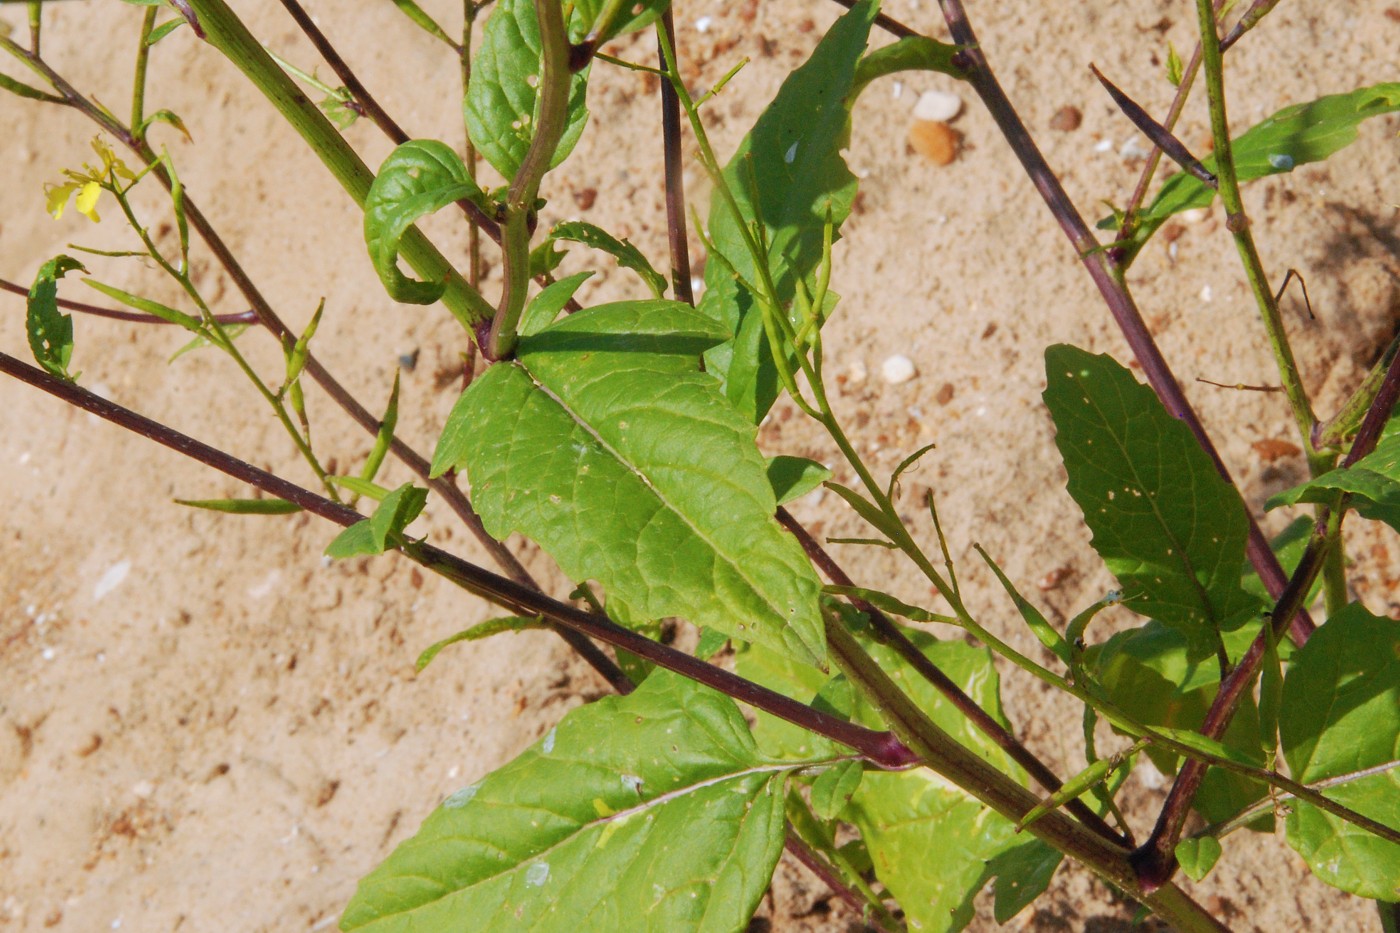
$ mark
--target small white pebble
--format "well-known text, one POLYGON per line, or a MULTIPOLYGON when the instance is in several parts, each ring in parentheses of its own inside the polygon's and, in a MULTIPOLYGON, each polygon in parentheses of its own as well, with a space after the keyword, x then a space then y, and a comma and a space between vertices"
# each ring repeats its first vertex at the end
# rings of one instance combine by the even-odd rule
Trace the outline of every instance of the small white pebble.
POLYGON ((1112 151, 1114 148, 1114 143, 1108 139, 1104 139, 1095 144, 1094 151, 1100 153, 1104 153, 1112 151))
POLYGON ((695 27, 699 32, 704 33, 708 31, 713 21, 711 16, 703 16, 695 21, 695 27))
POLYGON ((154 792, 155 788, 153 783, 148 780, 142 780, 131 788, 133 795, 141 799, 148 799, 154 792))
POLYGON ((902 95, 904 86, 902 81, 895 80, 892 85, 892 95, 895 99, 899 99, 902 95))
POLYGON ((1200 290, 1200 299, 1204 302, 1211 302, 1213 295, 1213 291, 1211 286, 1207 284, 1200 290))
POLYGON ((847 377, 849 382, 856 385, 864 383, 868 377, 868 369, 862 361, 857 360, 851 363, 847 369, 847 377))
POLYGON ((44 647, 41 652, 41 656, 44 660, 49 661, 53 660, 56 655, 55 649, 51 647, 44 647))
POLYGON ((1198 207, 1181 212, 1181 217, 1183 221, 1189 224, 1197 224, 1203 222, 1210 214, 1209 208, 1205 207, 1198 207))
POLYGON ((1147 789, 1156 790, 1165 786, 1166 778, 1147 757, 1143 756, 1139 761, 1133 772, 1147 789))
POLYGON ((123 560, 113 565, 104 573, 95 586, 93 597, 94 601, 99 601, 107 595, 124 581, 130 572, 131 564, 130 560, 123 560))
POLYGON ((961 112, 962 102, 959 97, 951 93, 939 91, 928 91, 921 94, 913 109, 913 117, 917 120, 946 122, 952 120, 961 112))
POLYGON ((888 358, 882 363, 881 372, 883 380, 890 385, 898 385, 909 381, 914 378, 917 372, 915 365, 907 356, 897 354, 888 358))
POLYGON ((27 465, 31 459, 31 452, 25 452, 20 455, 18 463, 21 465, 27 465))
POLYGON ((1137 161, 1147 158, 1149 154, 1149 150, 1143 146, 1137 139, 1133 138, 1124 143, 1119 150, 1119 157, 1126 161, 1137 161))

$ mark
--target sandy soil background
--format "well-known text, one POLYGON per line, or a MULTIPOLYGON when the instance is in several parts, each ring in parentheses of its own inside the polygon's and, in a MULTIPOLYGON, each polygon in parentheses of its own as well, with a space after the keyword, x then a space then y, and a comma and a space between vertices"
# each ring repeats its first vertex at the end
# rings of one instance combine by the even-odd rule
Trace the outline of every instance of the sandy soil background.
MULTIPOLYGON (((357 882, 446 795, 509 759, 604 684, 548 634, 503 637, 450 653, 419 677, 411 665, 423 646, 488 615, 487 609, 394 557, 329 564, 319 556, 334 532, 311 518, 217 517, 170 501, 244 494, 240 486, 14 382, 0 382, 0 929, 19 930, 328 930, 357 882)), ((863 179, 860 207, 845 229, 834 287, 845 297, 826 343, 840 410, 873 463, 886 470, 920 444, 939 444, 907 486, 911 516, 924 488, 934 488, 972 608, 1021 651, 1038 652, 970 548, 978 541, 1059 621, 1109 587, 1065 487, 1041 393, 1043 347, 1062 340, 1127 359, 1126 349, 1067 245, 970 92, 929 75, 881 81, 859 107, 849 161, 863 179), (944 168, 917 156, 905 141, 915 100, 930 88, 962 94, 960 157, 944 168), (886 385, 881 362, 904 352, 919 368, 911 382, 886 385)), ((366 262, 357 213, 332 179, 230 65, 183 28, 156 48, 149 105, 178 111, 195 142, 160 129, 188 187, 278 310, 298 328, 326 297, 317 354, 374 411, 382 406, 401 355, 418 355, 404 379, 400 435, 427 451, 453 400, 466 338, 441 309, 392 306, 366 262)), ((1364 124, 1360 142, 1331 160, 1247 189, 1265 262, 1277 277, 1290 265, 1306 274, 1317 320, 1290 294, 1284 312, 1319 410, 1332 411, 1395 329, 1400 302, 1396 119, 1364 124)), ((1137 177, 1143 144, 1087 72, 1092 61, 1157 114, 1171 99, 1162 68, 1168 41, 1189 52, 1195 12, 1186 0, 1062 4, 1048 17, 1036 3, 969 4, 991 62, 1076 201, 1093 216, 1101 198, 1121 202, 1137 177), (1067 106, 1083 113, 1077 129, 1052 129, 1052 116, 1067 106)), ((1130 276, 1146 316, 1253 506, 1304 476, 1281 395, 1222 391, 1194 380, 1257 384, 1277 381, 1218 209, 1154 242, 1130 276)), ((165 362, 185 341, 178 333, 80 317, 74 366, 87 387, 294 479, 309 478, 277 424, 226 360, 206 351, 165 362)), ((1387 0, 1284 4, 1229 58, 1233 117, 1243 126, 1289 103, 1393 78, 1400 9, 1387 0)), ((598 67, 591 91, 592 124, 576 154, 546 182, 547 220, 582 216, 634 241, 664 268, 656 101, 644 78, 598 67)), ((833 3, 695 0, 678 6, 680 43, 688 76, 708 84, 744 55, 753 60, 708 112, 717 147, 727 153, 838 12, 833 3)), ((41 185, 88 158, 93 128, 71 112, 1 96, 0 276, 24 283, 69 241, 112 249, 131 245, 111 201, 98 228, 71 210, 57 223, 44 214, 41 185)), ((461 143, 457 79, 451 55, 386 4, 315 5, 331 38, 411 135, 461 143)), ((1192 890, 1237 930, 1380 929, 1372 910, 1317 883, 1280 839, 1234 837, 1218 870, 1192 890)), ((44 52, 74 84, 124 114, 140 10, 111 2, 46 5, 44 52)), ((1125 931, 1134 911, 1079 869, 1062 869, 1048 896, 1014 922, 1016 929, 1125 931)), ((1003 692, 1018 733, 1061 774, 1080 767, 1078 712, 1034 683, 1010 676, 1003 692)), ((762 914, 774 929, 845 929, 854 921, 814 878, 785 861, 762 914)), ((1346 538, 1358 596, 1376 613, 1400 613, 1394 537, 1355 526, 1346 538)), ((928 588, 882 551, 837 546, 852 575, 929 605, 928 588)), ((307 390, 318 449, 356 465, 371 445, 318 391, 307 390)), ((315 54, 276 3, 238 4, 256 34, 308 71, 315 54)), ((779 407, 760 435, 765 449, 834 461, 835 451, 789 407, 779 407)), ((102 280, 171 301, 178 297, 153 268, 93 256, 88 266, 102 280)), ((832 496, 811 495, 793 511, 826 536, 861 533, 832 496)), ((244 309, 225 273, 196 249, 195 278, 220 312, 244 309)), ((0 295, 0 350, 26 358, 22 299, 0 295)), ((437 502, 418 527, 468 556, 478 551, 437 502)), ((946 37, 932 0, 889 0, 890 14, 946 37)), ((636 295, 637 284, 602 261, 586 302, 636 295)), ((1144 828, 1166 788, 1134 777, 1127 800, 1144 828)), ((371 165, 391 146, 364 120, 346 134, 371 165)), ((272 340, 250 332, 241 344, 265 374, 282 368, 272 340)), ((1180 135, 1198 150, 1208 131, 1203 104, 1192 101, 1180 135)), ((448 254, 460 256, 465 237, 446 216, 427 225, 448 254)), ((515 545, 559 595, 568 589, 532 547, 515 545)), ((653 39, 619 42, 617 54, 650 61, 653 39)), ((23 11, 7 4, 0 17, 22 33, 23 11)), ((453 25, 452 3, 424 4, 453 25)), ((689 198, 707 203, 695 171, 689 198)), ((62 294, 91 297, 74 281, 62 294)), ((385 481, 409 478, 395 463, 385 481)))

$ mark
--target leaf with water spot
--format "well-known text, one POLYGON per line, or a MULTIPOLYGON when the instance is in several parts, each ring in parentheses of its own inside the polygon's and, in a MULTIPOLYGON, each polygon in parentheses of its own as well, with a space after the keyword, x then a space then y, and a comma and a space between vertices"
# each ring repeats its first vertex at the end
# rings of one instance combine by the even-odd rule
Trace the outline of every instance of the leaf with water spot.
POLYGON ((784 841, 784 784, 793 764, 775 761, 760 753, 736 704, 725 696, 659 669, 628 697, 608 697, 574 711, 516 760, 449 798, 361 884, 341 920, 341 930, 386 933, 432 930, 631 931, 730 931, 744 927, 767 887, 784 841))

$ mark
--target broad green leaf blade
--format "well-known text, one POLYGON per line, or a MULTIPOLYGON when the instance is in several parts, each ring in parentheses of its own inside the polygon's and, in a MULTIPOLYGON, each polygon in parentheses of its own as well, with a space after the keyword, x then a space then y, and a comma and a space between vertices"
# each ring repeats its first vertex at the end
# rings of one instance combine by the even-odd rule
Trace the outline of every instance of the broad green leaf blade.
MULTIPOLYGON (((1353 604, 1327 621, 1294 656, 1284 683, 1280 723, 1281 746, 1293 778, 1306 785, 1400 760, 1400 622, 1372 615, 1361 604, 1353 604)), ((1400 847, 1295 799, 1286 822, 1287 839, 1322 881, 1360 896, 1389 901, 1400 900, 1400 847)), ((1400 829, 1400 769, 1392 769, 1322 790, 1326 796, 1385 825, 1400 829)))
POLYGON ((767 252, 762 258, 783 308, 791 308, 795 326, 801 323, 793 304, 798 280, 805 282, 810 295, 823 250, 823 231, 829 217, 835 239, 851 209, 858 183, 840 154, 850 137, 849 99, 859 58, 865 50, 876 8, 869 0, 863 0, 834 24, 806 62, 791 74, 722 172, 743 216, 736 219, 719 189, 712 195, 708 226, 716 254, 707 262, 702 310, 727 324, 733 341, 732 353, 710 357, 711 371, 733 385, 727 392, 736 407, 757 423, 769 409, 778 393, 775 365, 762 327, 761 310, 754 305, 744 281, 756 287, 761 279, 742 232, 745 224, 761 221, 767 252))
POLYGON ((1277 494, 1268 500, 1266 508, 1271 509, 1288 504, 1330 502, 1338 491, 1352 494, 1350 506, 1365 518, 1383 522, 1400 532, 1400 433, 1391 433, 1382 438, 1371 453, 1357 461, 1352 467, 1335 469, 1301 485, 1277 494))
POLYGON ((435 140, 412 140, 397 147, 384 162, 370 187, 365 204, 364 234, 371 261, 387 292, 397 302, 430 305, 443 295, 446 283, 419 281, 404 275, 397 265, 400 240, 415 222, 460 199, 468 199, 487 209, 486 197, 469 175, 459 156, 447 145, 435 140))
POLYGON ((26 323, 29 344, 36 361, 52 375, 71 382, 76 380, 76 376, 68 371, 74 346, 72 316, 60 313, 57 304, 57 280, 70 271, 86 271, 85 267, 77 260, 65 255, 60 255, 44 263, 37 274, 27 298, 26 323))
MULTIPOLYGON (((473 60, 472 74, 463 106, 468 135, 475 146, 502 176, 509 180, 516 175, 534 134, 539 102, 538 84, 541 68, 542 48, 533 0, 498 0, 485 25, 481 46, 473 60)), ((588 114, 585 103, 587 69, 572 76, 568 105, 568 122, 550 166, 557 166, 570 153, 582 133, 588 114)))
POLYGON ((766 470, 769 482, 779 505, 792 501, 810 492, 832 477, 832 471, 819 463, 802 457, 779 455, 767 459, 766 470))
POLYGON ((820 583, 798 544, 774 520, 776 504, 755 440, 757 430, 729 407, 712 378, 699 370, 700 353, 723 337, 715 323, 682 303, 646 300, 589 308, 521 341, 516 361, 493 366, 460 397, 441 436, 431 472, 466 468, 484 526, 497 539, 517 530, 538 542, 572 579, 597 579, 607 592, 609 612, 629 625, 674 616, 820 664, 826 656, 818 602, 820 583))
POLYGON ((783 844, 786 764, 775 763, 758 752, 739 708, 725 696, 658 670, 630 696, 605 698, 571 713, 518 759, 452 796, 360 886, 341 920, 341 930, 383 933, 435 930, 619 931, 730 931, 743 928, 766 888, 783 844))
POLYGON ((595 273, 589 272, 581 272, 550 284, 531 300, 523 312, 519 332, 520 336, 530 336, 543 330, 553 322, 580 286, 595 273))
POLYGON ((654 298, 663 298, 667 287, 667 282, 664 276, 657 272, 643 254, 627 239, 619 239, 595 225, 582 221, 566 221, 555 226, 550 232, 545 245, 560 241, 577 242, 612 255, 617 261, 619 266, 630 269, 637 273, 654 298))
POLYGON ((487 620, 439 641, 431 645, 421 653, 415 663, 415 671, 421 673, 445 647, 462 642, 480 640, 506 632, 518 632, 548 627, 539 616, 529 617, 510 616, 487 620))
POLYGON ((1181 630, 1204 654, 1216 643, 1217 633, 1238 628, 1259 606, 1240 586, 1239 568, 1244 557, 1248 518, 1238 492, 1222 479, 1183 423, 1169 415, 1153 393, 1111 358, 1059 344, 1046 350, 1048 384, 1043 396, 1056 426, 1056 440, 1068 472, 1068 487, 1093 534, 1092 545, 1118 579, 1133 610, 1181 630))
POLYGON ((296 513, 303 509, 291 501, 276 498, 266 499, 250 499, 228 498, 224 499, 190 500, 180 499, 172 500, 178 504, 190 507, 232 514, 278 515, 296 513))
MULTIPOLYGON (((1286 107, 1237 137, 1231 144, 1240 182, 1288 172, 1301 165, 1322 161, 1356 140, 1358 125, 1368 118, 1400 110, 1400 81, 1379 84, 1286 107)), ((1151 204, 1138 215, 1139 221, 1129 251, 1135 255, 1158 228, 1175 213, 1211 204, 1216 193, 1196 178, 1183 172, 1168 178, 1151 204)), ((1118 225, 1111 218, 1098 223, 1100 229, 1113 229, 1118 225)), ((1201 160, 1204 167, 1213 173, 1216 168, 1214 157, 1201 160)))

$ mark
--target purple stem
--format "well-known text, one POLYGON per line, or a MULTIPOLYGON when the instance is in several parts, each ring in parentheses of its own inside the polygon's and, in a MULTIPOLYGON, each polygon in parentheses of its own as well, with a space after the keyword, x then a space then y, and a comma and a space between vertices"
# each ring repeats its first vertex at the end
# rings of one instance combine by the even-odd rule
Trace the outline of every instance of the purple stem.
MULTIPOLYGON (((917 757, 891 733, 872 730, 827 714, 617 625, 606 617, 582 611, 430 545, 406 541, 400 548, 411 560, 450 579, 472 593, 522 615, 538 615, 576 633, 608 643, 771 714, 855 750, 883 768, 905 768, 918 763, 917 757)), ((365 518, 359 512, 279 477, 1 352, 0 371, 80 408, 346 528, 365 518)))

